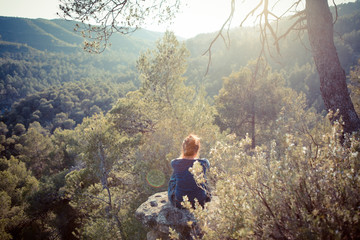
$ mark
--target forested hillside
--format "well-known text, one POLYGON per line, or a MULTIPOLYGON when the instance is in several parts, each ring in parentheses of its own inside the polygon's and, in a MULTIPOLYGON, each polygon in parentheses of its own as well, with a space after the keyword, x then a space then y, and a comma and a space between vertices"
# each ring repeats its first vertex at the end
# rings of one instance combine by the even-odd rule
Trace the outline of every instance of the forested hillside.
POLYGON ((161 34, 143 30, 128 37, 115 34, 112 39, 113 47, 108 49, 103 55, 90 55, 83 52, 82 47, 83 39, 79 33, 74 32, 75 23, 63 20, 28 19, 7 17, 0 17, 0 54, 1 103, 0 107, 2 112, 6 109, 10 109, 11 105, 16 101, 30 94, 44 89, 51 86, 57 86, 63 83, 78 81, 86 79, 115 82, 117 83, 130 81, 136 83, 136 78, 134 72, 134 65, 138 54, 154 44, 161 34))
MULTIPOLYGON (((0 55, 0 85, 1 91, 0 100, 0 108, 4 116, 3 121, 7 123, 10 130, 18 123, 27 125, 32 121, 30 116, 36 113, 35 105, 24 111, 20 109, 24 102, 34 100, 34 94, 43 91, 52 91, 57 95, 69 95, 68 91, 62 92, 62 85, 68 83, 95 84, 99 87, 111 88, 115 93, 116 97, 107 102, 107 107, 103 104, 91 105, 99 107, 103 111, 109 110, 118 97, 139 86, 136 74, 135 63, 138 54, 154 44, 157 39, 161 34, 142 30, 128 37, 117 35, 112 38, 113 46, 102 54, 87 54, 82 49, 83 38, 73 30, 75 23, 63 20, 28 19, 5 17, 0 17, 0 55), (24 98, 15 108, 10 107, 16 102, 24 98)), ((49 103, 55 115, 49 113, 41 122, 50 127, 57 113, 68 114, 67 111, 59 110, 64 106, 52 106, 50 96, 42 99, 50 102, 49 103)), ((79 124, 82 118, 89 115, 77 110, 79 117, 69 117, 79 124)), ((90 102, 94 101, 97 94, 91 93, 92 98, 90 102)), ((105 93, 100 98, 107 98, 111 97, 105 93)), ((80 101, 84 100, 80 96, 80 101)))
MULTIPOLYGON (((169 162, 179 156, 183 139, 191 132, 201 137, 201 156, 209 159, 211 167, 208 177, 213 196, 217 196, 221 205, 211 213, 197 209, 194 213, 203 232, 203 239, 357 239, 360 234, 360 154, 359 135, 345 136, 342 131, 342 122, 328 120, 334 112, 327 113, 320 92, 319 78, 310 50, 307 33, 292 33, 280 42, 280 54, 274 52, 258 59, 260 48, 259 29, 247 27, 230 29, 229 49, 220 38, 212 48, 211 62, 204 54, 216 33, 202 34, 182 42, 171 32, 159 33, 139 30, 128 36, 114 34, 110 40, 111 46, 99 55, 83 52, 83 39, 79 33, 73 31, 76 21, 0 17, 0 203, 0 239, 145 239, 147 229, 135 219, 134 213, 137 207, 155 192, 166 191, 172 170, 169 162), (254 80, 254 71, 260 72, 254 80), (209 63, 209 72, 205 75, 209 63)), ((357 113, 360 109, 360 0, 332 8, 333 15, 339 14, 334 25, 336 48, 343 67, 348 76, 347 82, 357 113)), ((289 16, 278 23, 281 29, 291 24, 289 16)))

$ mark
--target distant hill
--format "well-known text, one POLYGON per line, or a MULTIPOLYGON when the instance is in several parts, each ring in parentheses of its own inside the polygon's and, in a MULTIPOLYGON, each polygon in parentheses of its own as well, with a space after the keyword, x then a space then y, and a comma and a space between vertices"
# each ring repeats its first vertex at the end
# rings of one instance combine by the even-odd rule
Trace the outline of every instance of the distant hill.
MULTIPOLYGON (((76 22, 59 19, 50 20, 42 19, 32 19, 12 17, 0 17, 0 28, 1 52, 6 52, 8 48, 10 52, 14 52, 13 45, 8 42, 21 44, 26 47, 28 46, 38 50, 44 51, 72 53, 75 51, 81 51, 81 47, 83 40, 84 40, 80 34, 74 31, 74 29, 76 22)), ((119 51, 129 51, 133 54, 152 46, 153 44, 162 34, 145 30, 140 30, 126 36, 116 33, 111 38, 112 47, 108 50, 119 51)))
POLYGON ((103 54, 89 54, 83 51, 82 44, 84 40, 80 33, 73 31, 77 22, 58 19, 51 20, 41 19, 32 19, 0 16, 0 110, 3 114, 6 109, 10 109, 12 104, 30 94, 45 90, 50 87, 57 87, 69 82, 77 82, 86 80, 119 84, 129 83, 130 88, 138 84, 135 66, 136 60, 141 52, 153 47, 155 42, 161 37, 162 33, 140 30, 128 35, 122 35, 115 32, 110 39, 111 45, 103 54))

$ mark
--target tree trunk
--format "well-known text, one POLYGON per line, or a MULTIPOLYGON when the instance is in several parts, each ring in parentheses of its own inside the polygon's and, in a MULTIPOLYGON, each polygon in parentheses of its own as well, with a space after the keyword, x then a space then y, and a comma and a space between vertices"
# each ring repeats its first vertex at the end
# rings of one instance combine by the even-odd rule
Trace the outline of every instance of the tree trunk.
POLYGON ((252 140, 252 144, 251 148, 254 149, 255 149, 256 145, 255 126, 255 106, 253 106, 253 111, 251 121, 251 130, 252 140))
MULTIPOLYGON (((340 63, 334 43, 333 34, 333 20, 327 0, 306 0, 306 7, 307 27, 312 53, 320 79, 320 89, 326 108, 335 112, 338 110, 344 122, 344 133, 351 133, 360 129, 360 120, 356 113, 347 88, 345 71, 343 69, 340 63)), ((340 117, 336 117, 330 120, 336 120, 340 117)))
POLYGON ((108 194, 108 202, 107 200, 108 205, 105 209, 107 217, 110 218, 114 218, 115 220, 120 233, 121 237, 122 240, 126 239, 126 236, 123 229, 122 223, 118 217, 116 212, 114 212, 111 194, 109 187, 108 180, 108 171, 105 166, 106 164, 105 165, 106 158, 102 142, 100 141, 98 144, 98 154, 100 161, 101 182, 103 189, 106 189, 108 194))

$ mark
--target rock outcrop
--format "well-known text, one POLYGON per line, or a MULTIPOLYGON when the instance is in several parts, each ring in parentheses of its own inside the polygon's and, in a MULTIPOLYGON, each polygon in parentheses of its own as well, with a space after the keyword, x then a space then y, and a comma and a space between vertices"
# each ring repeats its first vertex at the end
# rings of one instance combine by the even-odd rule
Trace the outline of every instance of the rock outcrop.
POLYGON ((160 239, 164 240, 169 239, 169 227, 175 230, 179 235, 180 239, 191 239, 190 235, 190 231, 189 222, 195 222, 194 218, 187 210, 183 209, 179 209, 171 205, 168 199, 167 192, 161 192, 153 195, 149 197, 147 201, 142 204, 136 211, 135 215, 143 224, 152 230, 147 234, 147 240, 153 240, 160 239))

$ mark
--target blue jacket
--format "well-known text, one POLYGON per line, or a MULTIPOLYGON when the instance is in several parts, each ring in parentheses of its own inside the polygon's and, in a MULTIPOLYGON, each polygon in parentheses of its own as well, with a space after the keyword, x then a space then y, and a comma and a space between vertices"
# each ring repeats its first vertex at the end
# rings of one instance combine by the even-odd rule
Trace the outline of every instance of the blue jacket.
POLYGON ((199 161, 203 167, 204 175, 206 180, 206 170, 210 168, 210 162, 206 159, 197 159, 193 160, 185 159, 175 159, 171 161, 171 165, 173 169, 173 173, 170 179, 168 189, 168 193, 169 201, 174 205, 179 208, 181 208, 181 201, 183 200, 183 196, 187 195, 193 207, 194 207, 195 197, 203 207, 205 202, 210 201, 209 196, 209 192, 205 190, 208 189, 207 184, 203 184, 201 189, 197 184, 194 179, 192 174, 189 172, 189 168, 192 167, 195 161, 199 161))

